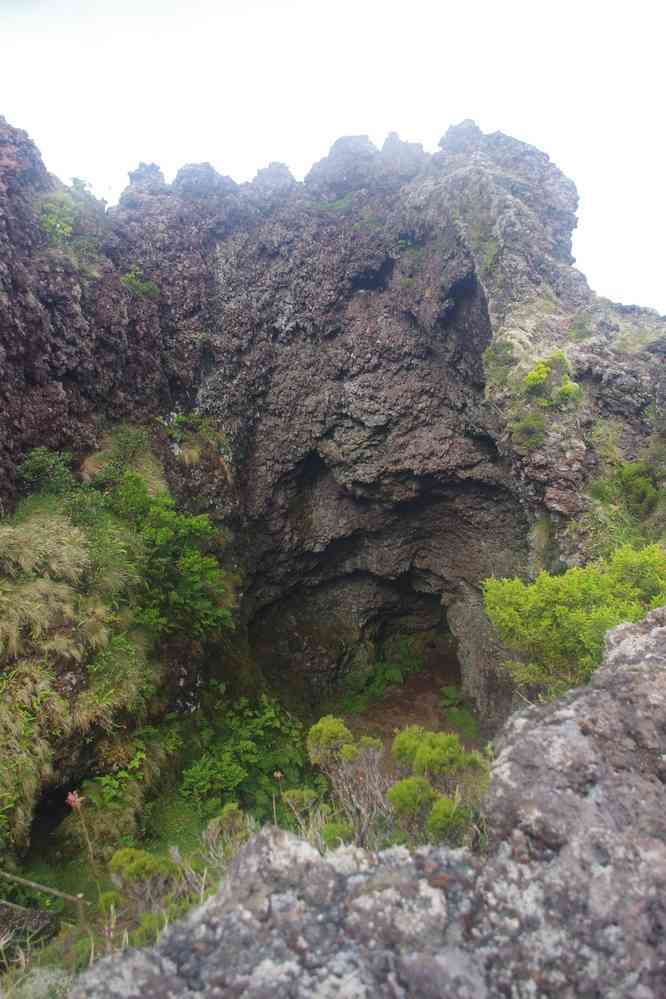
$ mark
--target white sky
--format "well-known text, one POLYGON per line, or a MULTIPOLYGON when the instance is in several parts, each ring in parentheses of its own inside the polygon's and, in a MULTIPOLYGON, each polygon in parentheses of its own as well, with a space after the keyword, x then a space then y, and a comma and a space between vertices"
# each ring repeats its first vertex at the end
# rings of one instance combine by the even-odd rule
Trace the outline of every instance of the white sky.
POLYGON ((271 160, 285 161, 299 179, 340 135, 367 134, 379 145, 391 130, 432 150, 449 125, 473 117, 484 131, 500 130, 542 148, 577 184, 581 199, 574 251, 594 290, 613 299, 666 310, 666 213, 664 197, 666 74, 664 47, 666 11, 660 0, 530 0, 333 0, 190 0, 0 0, 0 110, 12 124, 26 129, 39 146, 49 169, 68 183, 73 175, 89 180, 97 194, 114 202, 138 161, 158 162, 169 181, 182 164, 206 160, 238 181, 247 180, 271 160))

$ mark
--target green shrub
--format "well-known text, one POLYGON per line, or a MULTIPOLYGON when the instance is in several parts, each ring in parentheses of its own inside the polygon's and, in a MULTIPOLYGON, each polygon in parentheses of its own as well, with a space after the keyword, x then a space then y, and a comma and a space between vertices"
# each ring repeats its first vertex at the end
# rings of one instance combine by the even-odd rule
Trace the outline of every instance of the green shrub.
POLYGON ((445 710, 456 707, 462 706, 464 698, 460 687, 453 685, 448 685, 441 688, 439 697, 441 705, 445 710))
POLYGON ((353 745, 354 741, 352 734, 342 720, 330 715, 323 717, 314 725, 310 728, 307 738, 307 749, 310 760, 313 764, 321 766, 330 760, 338 758, 342 747, 349 745, 353 745))
POLYGON ((570 569, 557 577, 543 571, 532 584, 516 579, 487 579, 484 584, 486 612, 503 640, 520 655, 522 661, 506 663, 517 683, 522 686, 538 685, 547 694, 554 695, 587 681, 601 660, 604 636, 608 629, 626 621, 637 621, 650 609, 666 602, 666 550, 660 545, 649 546, 638 551, 627 545, 616 550, 609 560, 570 569))
POLYGON ((428 731, 417 725, 413 725, 405 728, 395 736, 392 745, 392 755, 399 764, 410 768, 416 775, 434 776, 463 767, 476 764, 476 754, 468 753, 461 744, 459 736, 453 733, 428 731))
POLYGON ((434 802, 426 823, 426 829, 429 840, 434 843, 446 843, 452 846, 459 846, 463 842, 464 836, 472 821, 473 817, 472 811, 460 803, 459 799, 441 796, 434 802))
POLYGON ((484 369, 489 383, 499 385, 506 384, 510 373, 516 362, 513 346, 509 341, 493 341, 486 349, 483 354, 484 369))
POLYGON ((137 266, 133 266, 130 270, 120 278, 121 282, 133 296, 140 298, 146 298, 157 299, 160 295, 160 289, 152 280, 145 278, 141 270, 137 266))
POLYGON ((168 860, 154 856, 146 851, 127 847, 116 851, 111 859, 109 866, 112 873, 116 874, 122 882, 130 884, 137 881, 143 881, 155 877, 171 876, 176 870, 175 866, 168 860))
POLYGON ((577 402, 582 396, 582 388, 576 383, 572 382, 565 372, 560 386, 555 391, 554 399, 557 404, 564 404, 570 402, 577 402))
POLYGON ((72 457, 68 452, 55 452, 43 447, 39 447, 30 451, 18 466, 17 471, 19 477, 31 491, 61 495, 74 487, 75 481, 70 469, 72 457))
POLYGON ((319 767, 330 781, 334 805, 354 829, 354 839, 357 845, 364 846, 381 841, 389 808, 384 793, 390 783, 383 765, 383 744, 381 740, 365 736, 356 741, 342 721, 332 716, 326 716, 310 729, 307 740, 308 751, 311 762, 319 767))
POLYGON ((266 695, 262 695, 254 704, 244 697, 234 703, 220 705, 219 715, 209 727, 203 726, 200 736, 205 751, 182 773, 181 794, 206 814, 220 809, 222 800, 232 798, 261 819, 272 818, 274 802, 282 814, 287 814, 286 807, 279 798, 280 789, 301 786, 303 782, 305 758, 303 727, 277 703, 266 695))
POLYGON ((65 243, 71 240, 80 217, 80 210, 71 194, 64 191, 59 191, 44 198, 39 218, 42 227, 54 243, 65 243))
POLYGON ((131 946, 139 948, 149 946, 157 941, 161 934, 168 924, 163 911, 153 913, 143 913, 139 918, 139 926, 129 933, 129 942, 131 946))
POLYGON ((106 914, 110 912, 112 908, 118 911, 122 904, 122 898, 119 892, 115 890, 108 890, 101 893, 98 898, 97 907, 99 911, 106 914))
POLYGON ((550 369, 544 361, 540 361, 523 377, 523 386, 529 395, 542 395, 545 391, 550 378, 550 369))
POLYGON ((322 825, 320 832, 321 839, 324 845, 328 849, 335 849, 342 844, 352 842, 354 837, 354 831, 351 823, 342 821, 331 821, 322 825))
POLYGON ((637 461, 620 465, 615 474, 623 498, 630 512, 639 519, 643 520, 654 510, 659 497, 653 468, 646 461, 637 461))
POLYGON ((425 809, 429 807, 436 796, 436 793, 426 778, 413 776, 399 781, 390 787, 387 793, 388 800, 394 812, 399 819, 411 822, 420 817, 425 809))
POLYGON ((545 440, 545 418, 541 412, 530 412, 518 417, 509 424, 513 442, 518 450, 529 451, 541 446, 545 440))
POLYGON ((423 657, 414 648, 414 641, 407 638, 400 638, 396 647, 391 650, 390 659, 380 659, 371 664, 368 670, 350 673, 345 678, 344 684, 346 689, 339 703, 339 709, 346 713, 362 713, 370 703, 380 699, 389 687, 403 685, 408 677, 423 668, 423 657))
POLYGON ((233 627, 232 609, 233 599, 227 576, 215 556, 206 552, 206 547, 213 544, 217 533, 207 514, 191 515, 178 512, 172 499, 166 494, 150 497, 145 482, 137 473, 125 471, 111 491, 109 499, 111 509, 119 516, 132 522, 138 531, 143 547, 142 570, 144 585, 136 618, 159 637, 177 633, 199 640, 214 636, 233 627))

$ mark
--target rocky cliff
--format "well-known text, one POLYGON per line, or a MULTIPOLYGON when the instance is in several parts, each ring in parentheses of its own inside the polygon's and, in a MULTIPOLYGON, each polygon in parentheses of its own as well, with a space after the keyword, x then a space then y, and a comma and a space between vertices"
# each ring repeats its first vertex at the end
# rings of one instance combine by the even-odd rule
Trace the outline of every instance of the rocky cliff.
POLYGON ((666 994, 666 609, 661 608, 637 625, 622 625, 607 636, 605 661, 588 687, 571 693, 557 703, 515 714, 502 734, 485 807, 489 852, 484 864, 466 851, 420 848, 413 856, 400 847, 375 855, 347 847, 322 857, 307 844, 277 830, 267 830, 250 842, 233 862, 222 890, 184 923, 167 930, 156 948, 103 960, 82 977, 71 998, 253 997, 417 997, 421 999, 499 999, 503 997, 662 999, 666 994))
POLYGON ((666 320, 647 310, 618 306, 594 296, 572 264, 571 243, 577 200, 575 189, 543 153, 500 133, 484 136, 471 121, 449 130, 433 156, 391 134, 380 151, 364 137, 340 139, 300 184, 278 163, 261 170, 251 184, 238 185, 206 164, 186 166, 168 186, 156 165, 141 165, 116 208, 106 211, 79 186, 67 190, 47 172, 29 137, 0 120, 0 489, 4 504, 12 504, 18 456, 36 444, 70 448, 81 456, 94 448, 107 423, 195 410, 215 420, 224 448, 189 464, 167 449, 172 489, 185 503, 211 513, 229 532, 229 552, 245 573, 241 618, 255 657, 275 678, 288 673, 313 698, 342 672, 371 660, 393 636, 418 632, 436 648, 451 627, 459 641, 463 682, 490 724, 506 716, 510 695, 492 668, 497 652, 480 610, 479 581, 490 574, 511 575, 577 557, 563 529, 581 507, 581 487, 599 467, 600 443, 611 424, 620 452, 630 457, 662 416, 663 357, 647 348, 666 336, 666 320), (540 358, 550 363, 547 418, 525 393, 522 380, 540 358))

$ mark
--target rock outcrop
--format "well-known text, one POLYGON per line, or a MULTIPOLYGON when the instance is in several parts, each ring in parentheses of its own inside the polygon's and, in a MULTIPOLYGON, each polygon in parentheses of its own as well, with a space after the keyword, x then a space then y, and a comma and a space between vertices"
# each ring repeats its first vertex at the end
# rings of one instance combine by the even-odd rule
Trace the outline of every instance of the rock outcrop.
POLYGON ((620 626, 608 634, 605 659, 589 685, 554 703, 514 714, 500 736, 485 813, 489 850, 485 863, 464 850, 422 848, 412 855, 398 847, 377 855, 346 847, 322 857, 306 843, 278 830, 264 830, 235 857, 220 893, 181 924, 166 931, 157 947, 103 960, 81 978, 71 999, 237 997, 256 999, 280 997, 414 997, 420 999, 498 999, 502 997, 638 999, 664 999, 666 991, 666 607, 637 624, 620 626))
POLYGON ((245 583, 240 617, 255 658, 275 679, 288 675, 313 701, 346 670, 365 667, 395 636, 419 632, 435 641, 451 628, 460 640, 463 683, 491 725, 508 712, 510 693, 496 674, 479 607, 479 583, 485 576, 523 574, 545 561, 530 532, 539 517, 549 518, 553 561, 577 557, 559 544, 568 517, 580 511, 582 486, 599 467, 599 432, 612 420, 620 452, 632 457, 657 420, 663 399, 663 356, 641 349, 666 335, 666 321, 648 310, 619 307, 595 297, 572 265, 571 242, 577 199, 574 186, 542 152, 501 134, 485 135, 470 121, 448 131, 434 156, 391 135, 380 151, 364 137, 341 138, 301 184, 280 164, 271 164, 250 184, 238 185, 206 164, 186 166, 168 186, 156 164, 139 166, 117 207, 105 212, 84 191, 63 189, 46 171, 28 136, 0 122, 0 496, 11 505, 18 457, 36 444, 90 451, 108 420, 142 421, 180 409, 213 417, 226 443, 224 466, 170 463, 172 489, 185 503, 210 513, 228 530, 230 558, 242 567, 245 583), (582 396, 534 415, 516 388, 535 360, 563 349, 582 396), (45 205, 63 195, 74 201, 71 231, 55 232, 44 224, 45 205))

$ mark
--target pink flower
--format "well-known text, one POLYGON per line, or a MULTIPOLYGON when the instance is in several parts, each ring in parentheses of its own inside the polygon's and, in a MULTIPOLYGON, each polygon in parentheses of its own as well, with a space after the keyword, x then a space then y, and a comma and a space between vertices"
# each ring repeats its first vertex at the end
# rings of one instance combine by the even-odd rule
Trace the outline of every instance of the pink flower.
POLYGON ((71 808, 78 811, 80 810, 83 802, 85 800, 83 796, 79 796, 76 791, 72 791, 67 794, 66 801, 67 805, 71 808))

